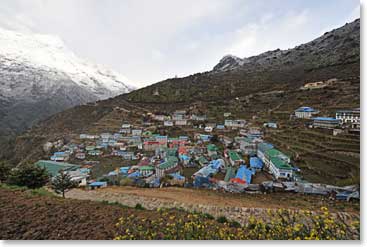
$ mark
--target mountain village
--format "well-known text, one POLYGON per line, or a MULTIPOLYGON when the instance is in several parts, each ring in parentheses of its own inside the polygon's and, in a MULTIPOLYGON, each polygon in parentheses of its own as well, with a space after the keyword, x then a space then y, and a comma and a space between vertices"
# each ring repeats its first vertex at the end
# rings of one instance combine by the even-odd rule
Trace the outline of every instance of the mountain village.
MULTIPOLYGON (((224 113, 224 123, 216 123, 209 121, 206 115, 189 114, 184 110, 177 110, 170 114, 156 113, 148 113, 140 123, 132 123, 123 120, 119 132, 115 133, 82 133, 66 143, 60 140, 53 143, 49 142, 44 145, 44 150, 53 153, 49 160, 39 160, 36 165, 43 167, 53 176, 57 176, 60 171, 68 173, 74 180, 79 182, 79 186, 89 189, 96 189, 112 185, 122 186, 126 185, 142 187, 155 188, 166 186, 176 186, 212 189, 225 192, 248 193, 266 193, 278 191, 283 191, 325 195, 342 200, 359 199, 359 190, 354 186, 340 187, 328 185, 311 183, 302 179, 302 172, 289 156, 272 144, 263 140, 263 133, 269 129, 278 129, 277 122, 267 122, 260 126, 253 126, 244 119, 233 119, 230 112, 224 113), (186 135, 173 135, 170 130, 175 127, 186 135)), ((289 119, 301 119, 305 120, 304 128, 321 128, 331 130, 333 136, 347 131, 353 133, 360 131, 360 109, 341 110, 336 112, 335 117, 329 117, 319 116, 321 111, 308 107, 300 107, 295 110, 289 119)))
POLYGON ((187 16, 177 15, 177 4, 160 3, 124 3, 120 6, 85 1, 77 4, 29 4, 11 4, 6 9, 5 27, 0 27, 0 239, 8 240, 42 239, 75 240, 319 240, 360 240, 361 145, 360 104, 360 2, 345 8, 349 2, 326 4, 277 3, 256 4, 259 15, 239 1, 220 3, 181 4, 180 10, 187 5, 187 16), (84 20, 76 23, 73 18, 60 18, 60 13, 65 10, 84 20), (37 10, 32 18, 17 18, 37 10), (346 17, 353 8, 353 21, 346 17), (48 6, 55 8, 55 12, 46 13, 48 6), (20 31, 17 22, 28 26, 20 31), (320 14, 324 17, 322 23, 317 21, 320 14), (343 27, 335 25, 348 21, 343 27), (66 28, 69 21, 73 28, 66 28))

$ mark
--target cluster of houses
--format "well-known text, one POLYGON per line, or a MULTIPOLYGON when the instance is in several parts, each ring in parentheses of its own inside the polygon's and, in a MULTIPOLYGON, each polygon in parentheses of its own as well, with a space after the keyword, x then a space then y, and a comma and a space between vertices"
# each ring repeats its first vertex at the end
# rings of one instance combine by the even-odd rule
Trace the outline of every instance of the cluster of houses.
MULTIPOLYGON (((153 133, 143 128, 139 128, 127 123, 122 124, 120 130, 116 133, 86 134, 80 134, 78 138, 61 147, 50 156, 50 160, 42 160, 36 163, 50 171, 51 175, 56 175, 58 171, 62 170, 71 174, 77 179, 84 180, 79 184, 86 185, 89 177, 89 172, 93 165, 76 165, 65 162, 70 160, 82 162, 92 157, 98 161, 98 157, 109 157, 116 156, 132 164, 128 166, 120 166, 116 163, 116 169, 107 173, 96 181, 92 180, 92 186, 103 187, 99 182, 125 178, 154 187, 159 185, 162 178, 168 176, 180 184, 192 179, 194 186, 203 186, 204 182, 213 183, 216 174, 223 174, 225 183, 251 184, 252 178, 258 172, 266 171, 273 175, 274 179, 282 179, 291 180, 293 173, 287 170, 290 166, 288 157, 288 166, 282 164, 284 156, 280 152, 273 154, 261 150, 263 142, 261 128, 247 126, 246 121, 242 120, 226 120, 223 126, 237 131, 238 135, 233 138, 220 134, 214 141, 212 135, 205 132, 200 133, 196 132, 190 136, 183 136, 174 137, 153 133), (189 177, 182 176, 187 168, 198 169, 189 177)), ((171 116, 174 121, 185 118, 184 111, 178 111, 171 116)), ((191 116, 191 119, 204 119, 203 116, 191 116)), ((157 117, 161 120, 166 121, 165 118, 157 117)))
MULTIPOLYGON (((296 173, 300 170, 292 165, 290 157, 274 147, 271 143, 264 142, 262 128, 252 127, 245 120, 237 119, 228 119, 232 114, 224 113, 224 124, 208 123, 206 115, 188 114, 184 111, 176 111, 171 114, 152 114, 150 118, 158 124, 166 127, 191 125, 200 122, 205 122, 205 128, 201 130, 197 129, 188 135, 172 136, 155 133, 148 127, 136 126, 126 122, 122 124, 118 132, 94 134, 83 133, 66 145, 58 142, 45 144, 49 151, 51 146, 56 147, 57 151, 53 152, 48 160, 40 160, 36 164, 46 168, 53 177, 61 170, 68 173, 83 186, 88 185, 93 188, 106 187, 108 182, 125 179, 130 180, 134 183, 150 187, 162 186, 162 181, 174 185, 205 187, 228 188, 234 185, 239 186, 251 186, 253 179, 259 173, 266 173, 271 175, 274 181, 295 181, 297 178, 296 173), (91 180, 90 172, 99 161, 90 162, 87 160, 99 160, 99 158, 118 157, 131 165, 116 164, 116 169, 105 174, 101 177, 91 180), (235 137, 230 137, 219 130, 231 130, 231 136, 234 132, 235 137), (70 161, 84 164, 80 165, 66 163, 70 161), (197 171, 187 175, 189 168, 197 171), (216 139, 210 132, 216 130, 216 139)), ((294 111, 294 117, 312 120, 312 127, 333 129, 338 128, 342 125, 352 128, 359 128, 360 114, 359 109, 337 111, 335 118, 317 116, 320 112, 310 107, 300 107, 294 111)), ((277 123, 269 122, 261 126, 267 128, 278 128, 277 123)))
MULTIPOLYGON (((199 124, 200 127, 202 122, 206 122, 205 127, 204 128, 205 132, 211 132, 215 129, 219 130, 223 130, 227 128, 231 129, 238 128, 243 128, 246 124, 246 120, 240 119, 225 119, 224 123, 211 123, 206 121, 208 120, 207 115, 189 114, 184 110, 174 111, 172 114, 151 114, 152 120, 163 123, 163 127, 182 126, 188 126, 196 124, 199 124)), ((224 113, 224 118, 228 118, 232 115, 229 113, 224 113)))
POLYGON ((336 111, 335 117, 331 117, 317 116, 320 112, 311 107, 301 107, 295 110, 294 115, 296 118, 305 119, 309 119, 313 121, 310 127, 317 128, 332 129, 345 128, 354 131, 360 129, 360 108, 345 110, 340 110, 336 111))
POLYGON ((156 187, 160 185, 159 181, 164 177, 169 176, 177 182, 183 182, 192 179, 192 186, 198 187, 218 182, 213 178, 217 174, 222 173, 225 177, 222 182, 229 183, 251 184, 252 178, 258 172, 267 172, 273 175, 273 179, 292 180, 294 172, 289 159, 285 159, 286 156, 279 151, 273 148, 269 151, 258 151, 263 142, 261 128, 253 128, 240 129, 237 136, 233 138, 221 135, 215 144, 211 141, 213 136, 207 134, 197 133, 191 137, 187 136, 172 137, 155 134, 144 136, 142 150, 144 154, 136 165, 121 167, 106 174, 106 177, 112 177, 114 181, 116 176, 125 177, 141 183, 147 184, 151 187, 156 187), (183 177, 185 168, 194 168, 198 170, 193 173, 191 177, 183 177), (263 152, 266 158, 262 158, 263 152))

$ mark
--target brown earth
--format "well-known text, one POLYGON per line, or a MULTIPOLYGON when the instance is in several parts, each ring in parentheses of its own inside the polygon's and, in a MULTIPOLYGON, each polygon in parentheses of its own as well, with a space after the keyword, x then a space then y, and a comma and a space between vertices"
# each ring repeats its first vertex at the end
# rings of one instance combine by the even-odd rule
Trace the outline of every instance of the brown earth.
MULTIPOLYGON (((106 205, 96 202, 72 200, 66 200, 56 197, 34 195, 27 191, 15 191, 0 188, 0 217, 1 221, 0 228, 0 239, 6 240, 39 239, 37 240, 48 239, 58 239, 62 240, 69 239, 77 240, 82 239, 112 239, 114 236, 115 224, 119 217, 129 215, 135 210, 118 206, 106 205)), ((141 214, 153 214, 148 211, 142 211, 141 214)))
MULTIPOLYGON (((109 188, 90 191, 74 190, 68 193, 69 198, 72 195, 79 199, 92 199, 90 200, 64 199, 49 194, 45 195, 31 190, 0 188, 0 239, 7 240, 40 240, 45 239, 74 240, 113 239, 116 234, 116 224, 119 218, 127 219, 133 215, 141 219, 157 220, 160 215, 156 210, 140 210, 127 207, 117 203, 111 204, 114 200, 106 200, 102 203, 92 200, 102 200, 102 196, 109 197, 123 194, 127 198, 134 199, 138 194, 140 198, 149 199, 160 203, 164 201, 168 202, 172 207, 181 205, 176 201, 210 203, 216 207, 220 216, 226 216, 225 212, 232 206, 232 217, 227 218, 242 223, 242 220, 247 219, 253 216, 260 219, 269 212, 266 207, 274 209, 285 205, 283 198, 290 195, 283 194, 275 195, 271 201, 270 196, 264 195, 262 201, 255 202, 262 196, 254 196, 220 195, 216 192, 199 190, 195 193, 191 190, 179 188, 166 188, 158 190, 139 189, 127 187, 125 188, 109 188), (239 208, 243 206, 261 208, 239 208), (265 201, 266 197, 270 203, 265 201)), ((343 205, 348 212, 331 213, 347 224, 355 219, 359 219, 358 204, 338 203, 334 206, 318 197, 310 197, 304 204, 291 203, 290 207, 309 209, 308 206, 316 207, 327 204, 331 210, 335 212, 338 205, 343 205)), ((185 218, 188 213, 182 210, 170 209, 172 213, 178 217, 185 218)), ((214 220, 205 219, 214 225, 222 224, 214 220)), ((206 208, 202 205, 196 205, 202 209, 206 208)), ((193 207, 191 211, 198 209, 193 207)), ((197 211, 206 212, 201 210, 197 211)))
POLYGON ((359 214, 359 203, 336 201, 332 201, 325 197, 320 196, 305 195, 290 193, 254 194, 237 194, 225 193, 202 189, 192 189, 175 187, 157 188, 159 189, 147 188, 140 188, 125 186, 123 187, 118 186, 114 187, 109 187, 97 190, 86 190, 76 189, 67 193, 67 197, 76 199, 97 200, 116 201, 125 205, 133 206, 137 203, 141 203, 148 208, 155 208, 149 204, 160 205, 156 202, 161 202, 170 205, 173 207, 181 205, 207 205, 221 207, 234 207, 272 209, 284 208, 297 210, 298 209, 318 211, 321 207, 325 206, 329 208, 331 212, 347 212, 355 214, 359 214))

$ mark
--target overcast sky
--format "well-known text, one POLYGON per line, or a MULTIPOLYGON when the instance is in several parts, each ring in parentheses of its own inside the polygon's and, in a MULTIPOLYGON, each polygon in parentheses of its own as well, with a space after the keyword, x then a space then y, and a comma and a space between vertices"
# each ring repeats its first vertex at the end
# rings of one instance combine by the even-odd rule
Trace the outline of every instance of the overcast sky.
POLYGON ((252 56, 269 50, 290 48, 309 41, 332 29, 359 18, 359 0, 195 0, 64 0, 60 1, 42 0, 1 0, 0 9, 0 27, 25 32, 33 32, 56 35, 60 37, 72 51, 81 57, 95 63, 103 64, 121 73, 137 86, 147 85, 177 75, 179 77, 212 69, 224 55, 231 54, 241 57, 252 56))

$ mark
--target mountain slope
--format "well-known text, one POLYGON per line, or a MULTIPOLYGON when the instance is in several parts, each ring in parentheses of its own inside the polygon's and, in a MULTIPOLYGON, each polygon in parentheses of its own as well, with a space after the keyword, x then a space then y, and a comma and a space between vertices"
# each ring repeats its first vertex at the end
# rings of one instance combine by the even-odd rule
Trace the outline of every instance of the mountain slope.
POLYGON ((0 136, 12 135, 31 126, 36 122, 58 112, 73 106, 108 98, 131 91, 132 87, 125 84, 126 78, 101 66, 91 64, 79 58, 65 46, 59 38, 47 35, 31 34, 24 34, 0 28, 0 136))

